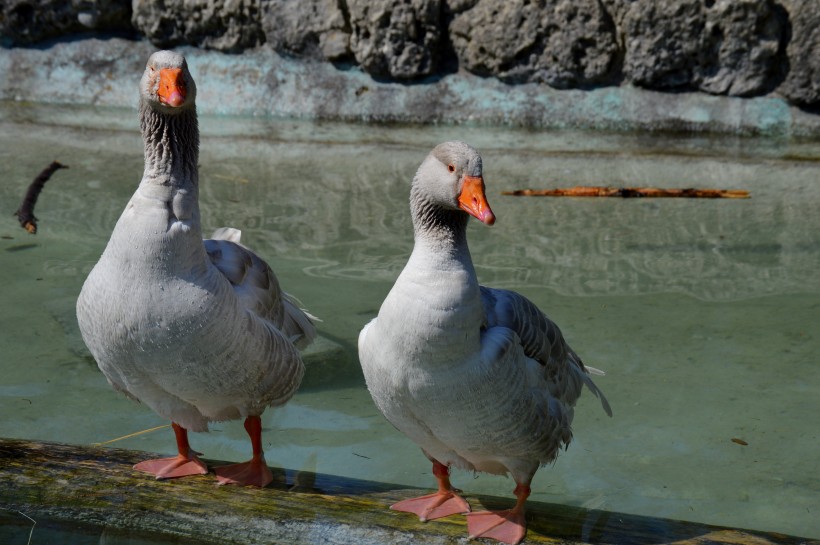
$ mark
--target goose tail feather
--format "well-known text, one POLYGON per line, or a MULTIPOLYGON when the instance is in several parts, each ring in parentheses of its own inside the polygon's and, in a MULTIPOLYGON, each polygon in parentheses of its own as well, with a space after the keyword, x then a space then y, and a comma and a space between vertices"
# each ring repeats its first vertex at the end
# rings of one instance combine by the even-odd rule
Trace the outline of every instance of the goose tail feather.
POLYGON ((306 347, 315 339, 317 334, 314 322, 319 322, 320 320, 303 309, 297 299, 289 294, 283 293, 283 301, 285 309, 285 322, 283 329, 297 348, 302 349, 306 347))

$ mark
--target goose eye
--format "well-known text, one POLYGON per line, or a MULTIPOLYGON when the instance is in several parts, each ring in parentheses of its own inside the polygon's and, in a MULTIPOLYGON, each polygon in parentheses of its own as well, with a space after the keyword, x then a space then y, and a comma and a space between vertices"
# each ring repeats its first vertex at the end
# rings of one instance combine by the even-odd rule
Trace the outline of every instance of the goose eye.
POLYGON ((448 167, 448 171, 452 173, 453 171, 454 173, 456 169, 454 165, 454 164, 449 164, 448 167))

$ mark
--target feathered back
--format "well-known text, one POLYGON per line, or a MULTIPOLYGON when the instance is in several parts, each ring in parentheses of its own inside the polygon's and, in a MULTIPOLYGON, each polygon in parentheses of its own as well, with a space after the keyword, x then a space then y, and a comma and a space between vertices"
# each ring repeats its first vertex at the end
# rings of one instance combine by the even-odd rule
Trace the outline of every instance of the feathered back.
POLYGON ((218 229, 213 233, 212 238, 204 241, 207 253, 212 263, 230 282, 243 307, 270 321, 281 331, 299 348, 304 348, 315 339, 316 330, 310 315, 300 309, 297 302, 290 296, 281 290, 278 280, 269 265, 249 249, 240 243, 241 231, 228 227, 218 229))

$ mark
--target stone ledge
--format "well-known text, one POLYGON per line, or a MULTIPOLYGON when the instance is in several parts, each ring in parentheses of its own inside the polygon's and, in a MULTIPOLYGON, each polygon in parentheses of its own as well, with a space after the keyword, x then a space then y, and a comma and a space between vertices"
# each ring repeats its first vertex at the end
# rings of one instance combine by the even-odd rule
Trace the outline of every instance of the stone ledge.
MULTIPOLYGON (((623 131, 674 131, 809 137, 820 136, 820 116, 812 115, 775 96, 744 98, 705 95, 701 93, 664 93, 629 87, 604 87, 591 90, 558 90, 537 84, 513 85, 461 72, 412 84, 377 81, 357 68, 341 68, 328 63, 299 61, 281 56, 263 47, 237 55, 182 46, 198 84, 198 106, 200 113, 208 114, 374 123, 470 124, 551 129, 569 128, 623 131)), ((147 41, 88 38, 29 48, 0 48, 0 100, 136 108, 138 81, 148 57, 156 48, 147 41)))

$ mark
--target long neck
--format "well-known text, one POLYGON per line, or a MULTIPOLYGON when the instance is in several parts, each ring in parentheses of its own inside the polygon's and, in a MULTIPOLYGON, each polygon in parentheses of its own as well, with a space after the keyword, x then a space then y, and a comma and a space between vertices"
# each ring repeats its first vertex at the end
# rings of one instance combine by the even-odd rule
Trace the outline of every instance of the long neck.
POLYGON ((414 184, 411 189, 410 204, 416 246, 420 246, 424 249, 432 252, 445 260, 455 260, 469 264, 469 269, 473 270, 466 235, 467 224, 469 217, 463 212, 456 210, 447 210, 429 201, 421 190, 414 184))
POLYGON ((411 210, 415 234, 414 249, 396 287, 397 308, 402 315, 402 323, 408 324, 407 330, 401 334, 409 336, 419 333, 420 350, 430 353, 425 358, 430 361, 440 358, 443 365, 455 362, 450 353, 453 338, 460 338, 463 342, 478 348, 480 328, 484 321, 484 316, 479 286, 467 243, 466 231, 468 216, 463 212, 446 210, 424 198, 422 193, 411 189, 411 210), (415 321, 417 311, 421 328, 417 333, 409 324, 415 321))
POLYGON ((203 245, 198 200, 198 156, 199 134, 195 109, 191 107, 172 116, 157 112, 143 101, 140 105, 140 121, 144 142, 145 169, 142 180, 129 205, 123 213, 112 238, 117 240, 117 244, 110 244, 111 251, 116 252, 158 274, 189 274, 193 271, 204 271, 208 265, 207 256, 203 245), (156 255, 171 256, 157 260, 156 255))
POLYGON ((145 166, 145 182, 195 190, 198 186, 198 172, 199 132, 195 107, 190 107, 174 115, 168 115, 157 112, 143 100, 140 105, 140 121, 144 142, 145 166))
POLYGON ((145 197, 166 203, 167 208, 170 213, 168 220, 168 232, 173 233, 178 230, 201 239, 198 198, 198 168, 199 132, 195 107, 191 106, 173 115, 157 112, 144 100, 140 105, 140 121, 144 141, 145 169, 139 192, 145 197))

